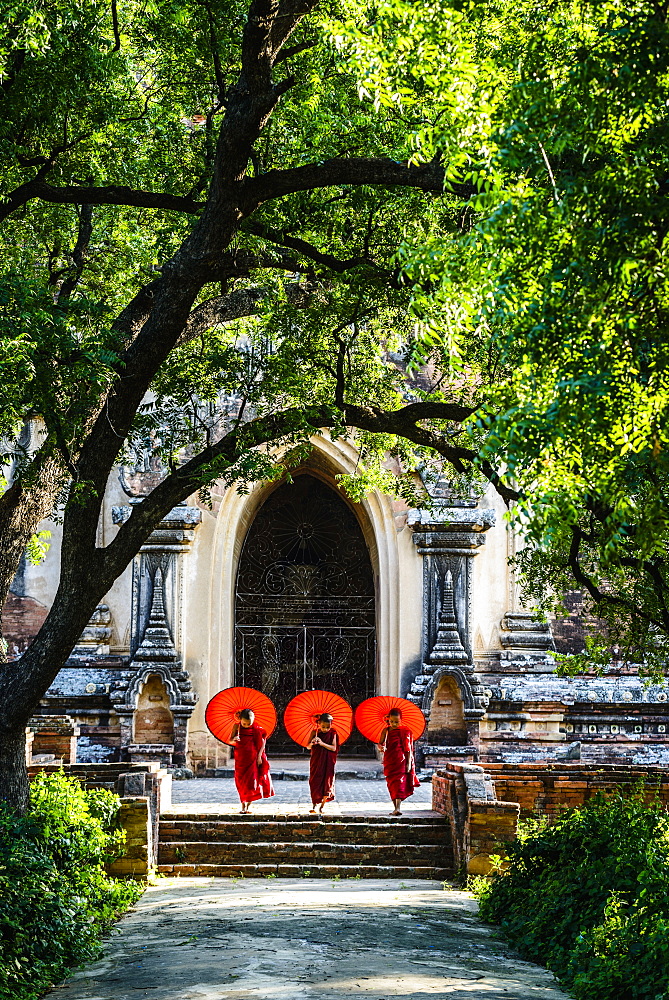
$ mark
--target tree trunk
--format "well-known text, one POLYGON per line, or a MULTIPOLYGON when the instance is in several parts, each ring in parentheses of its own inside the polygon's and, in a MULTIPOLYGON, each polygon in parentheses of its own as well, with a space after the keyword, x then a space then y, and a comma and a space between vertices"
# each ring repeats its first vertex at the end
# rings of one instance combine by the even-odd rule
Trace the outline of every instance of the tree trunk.
POLYGON ((26 763, 26 751, 25 726, 19 729, 0 732, 0 800, 5 802, 19 814, 23 814, 27 809, 29 800, 29 784, 26 763))

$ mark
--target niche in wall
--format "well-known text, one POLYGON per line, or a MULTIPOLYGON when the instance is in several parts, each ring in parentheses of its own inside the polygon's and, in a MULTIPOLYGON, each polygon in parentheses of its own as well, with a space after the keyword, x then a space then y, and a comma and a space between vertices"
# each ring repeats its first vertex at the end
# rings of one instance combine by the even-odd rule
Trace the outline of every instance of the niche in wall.
POLYGON ((149 676, 139 696, 134 718, 134 743, 139 744, 173 744, 174 736, 174 722, 172 713, 169 706, 169 695, 160 676, 154 674, 149 676))
POLYGON ((428 738, 430 742, 446 745, 465 745, 467 741, 467 732, 464 715, 463 703, 459 687, 454 677, 445 674, 440 680, 436 690, 432 704, 428 732, 428 738))

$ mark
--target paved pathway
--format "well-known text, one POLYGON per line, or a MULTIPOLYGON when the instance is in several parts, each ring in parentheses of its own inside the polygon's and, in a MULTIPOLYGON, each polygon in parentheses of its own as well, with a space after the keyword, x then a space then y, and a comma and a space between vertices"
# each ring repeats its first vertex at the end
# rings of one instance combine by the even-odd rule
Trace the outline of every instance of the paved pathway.
MULTIPOLYGON (((239 800, 233 779, 196 779, 188 781, 178 781, 173 784, 173 811, 181 813, 188 812, 198 813, 239 811, 239 800)), ((336 781, 336 802, 326 805, 326 813, 333 815, 387 815, 392 808, 384 781, 344 779, 336 781)), ((252 803, 251 811, 261 816, 292 813, 307 813, 312 806, 307 781, 280 780, 274 783, 275 797, 252 803)), ((430 815, 432 789, 430 783, 424 783, 403 803, 402 811, 410 816, 430 815)))
POLYGON ((121 921, 102 958, 50 993, 51 1000, 396 1000, 558 1000, 565 997, 546 971, 515 958, 476 917, 476 903, 467 893, 443 889, 439 883, 424 881, 249 879, 168 878, 149 888, 132 913, 121 921))

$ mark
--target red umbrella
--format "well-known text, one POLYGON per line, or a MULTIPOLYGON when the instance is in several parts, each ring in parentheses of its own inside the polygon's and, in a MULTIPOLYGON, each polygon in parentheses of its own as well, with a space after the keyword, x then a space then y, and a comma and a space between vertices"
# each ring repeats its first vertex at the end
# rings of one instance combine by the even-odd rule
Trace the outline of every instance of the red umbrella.
POLYGON ((251 709, 255 715, 255 722, 263 728, 270 736, 276 726, 277 718, 276 711, 270 699, 262 693, 254 689, 246 687, 232 687, 218 692, 208 703, 205 714, 205 722, 211 733, 222 742, 228 743, 233 726, 238 720, 234 715, 243 709, 251 709))
POLYGON ((327 713, 333 716, 332 728, 336 731, 342 745, 350 735, 353 727, 353 714, 350 705, 342 698, 334 693, 322 690, 304 691, 290 701, 284 713, 284 725, 289 735, 295 742, 304 747, 308 745, 310 734, 317 726, 317 716, 327 713))
POLYGON ((383 729, 387 724, 387 715, 391 709, 399 709, 401 713, 401 723, 409 729, 414 739, 418 739, 422 734, 425 728, 426 720, 418 706, 403 698, 388 696, 378 696, 363 701, 357 708, 355 712, 355 723, 360 732, 368 739, 376 743, 383 729))

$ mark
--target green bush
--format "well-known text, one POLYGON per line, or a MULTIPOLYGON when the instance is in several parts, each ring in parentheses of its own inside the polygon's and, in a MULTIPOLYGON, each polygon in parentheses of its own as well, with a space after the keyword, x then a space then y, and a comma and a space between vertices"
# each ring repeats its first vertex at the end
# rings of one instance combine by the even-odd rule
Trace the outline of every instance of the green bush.
POLYGON ((619 794, 609 800, 598 796, 581 809, 566 811, 551 825, 531 832, 509 847, 509 868, 495 874, 485 886, 478 886, 481 917, 500 926, 503 934, 526 958, 544 963, 578 1000, 669 1000, 669 817, 659 803, 645 804, 639 794, 627 797, 619 794))
POLYGON ((116 827, 119 799, 113 793, 102 790, 84 791, 76 780, 62 774, 38 776, 32 785, 30 810, 23 818, 0 805, 0 998, 32 1000, 64 975, 69 968, 99 955, 101 937, 115 919, 142 894, 136 882, 125 882, 108 878, 102 865, 121 852, 125 834, 116 827))

